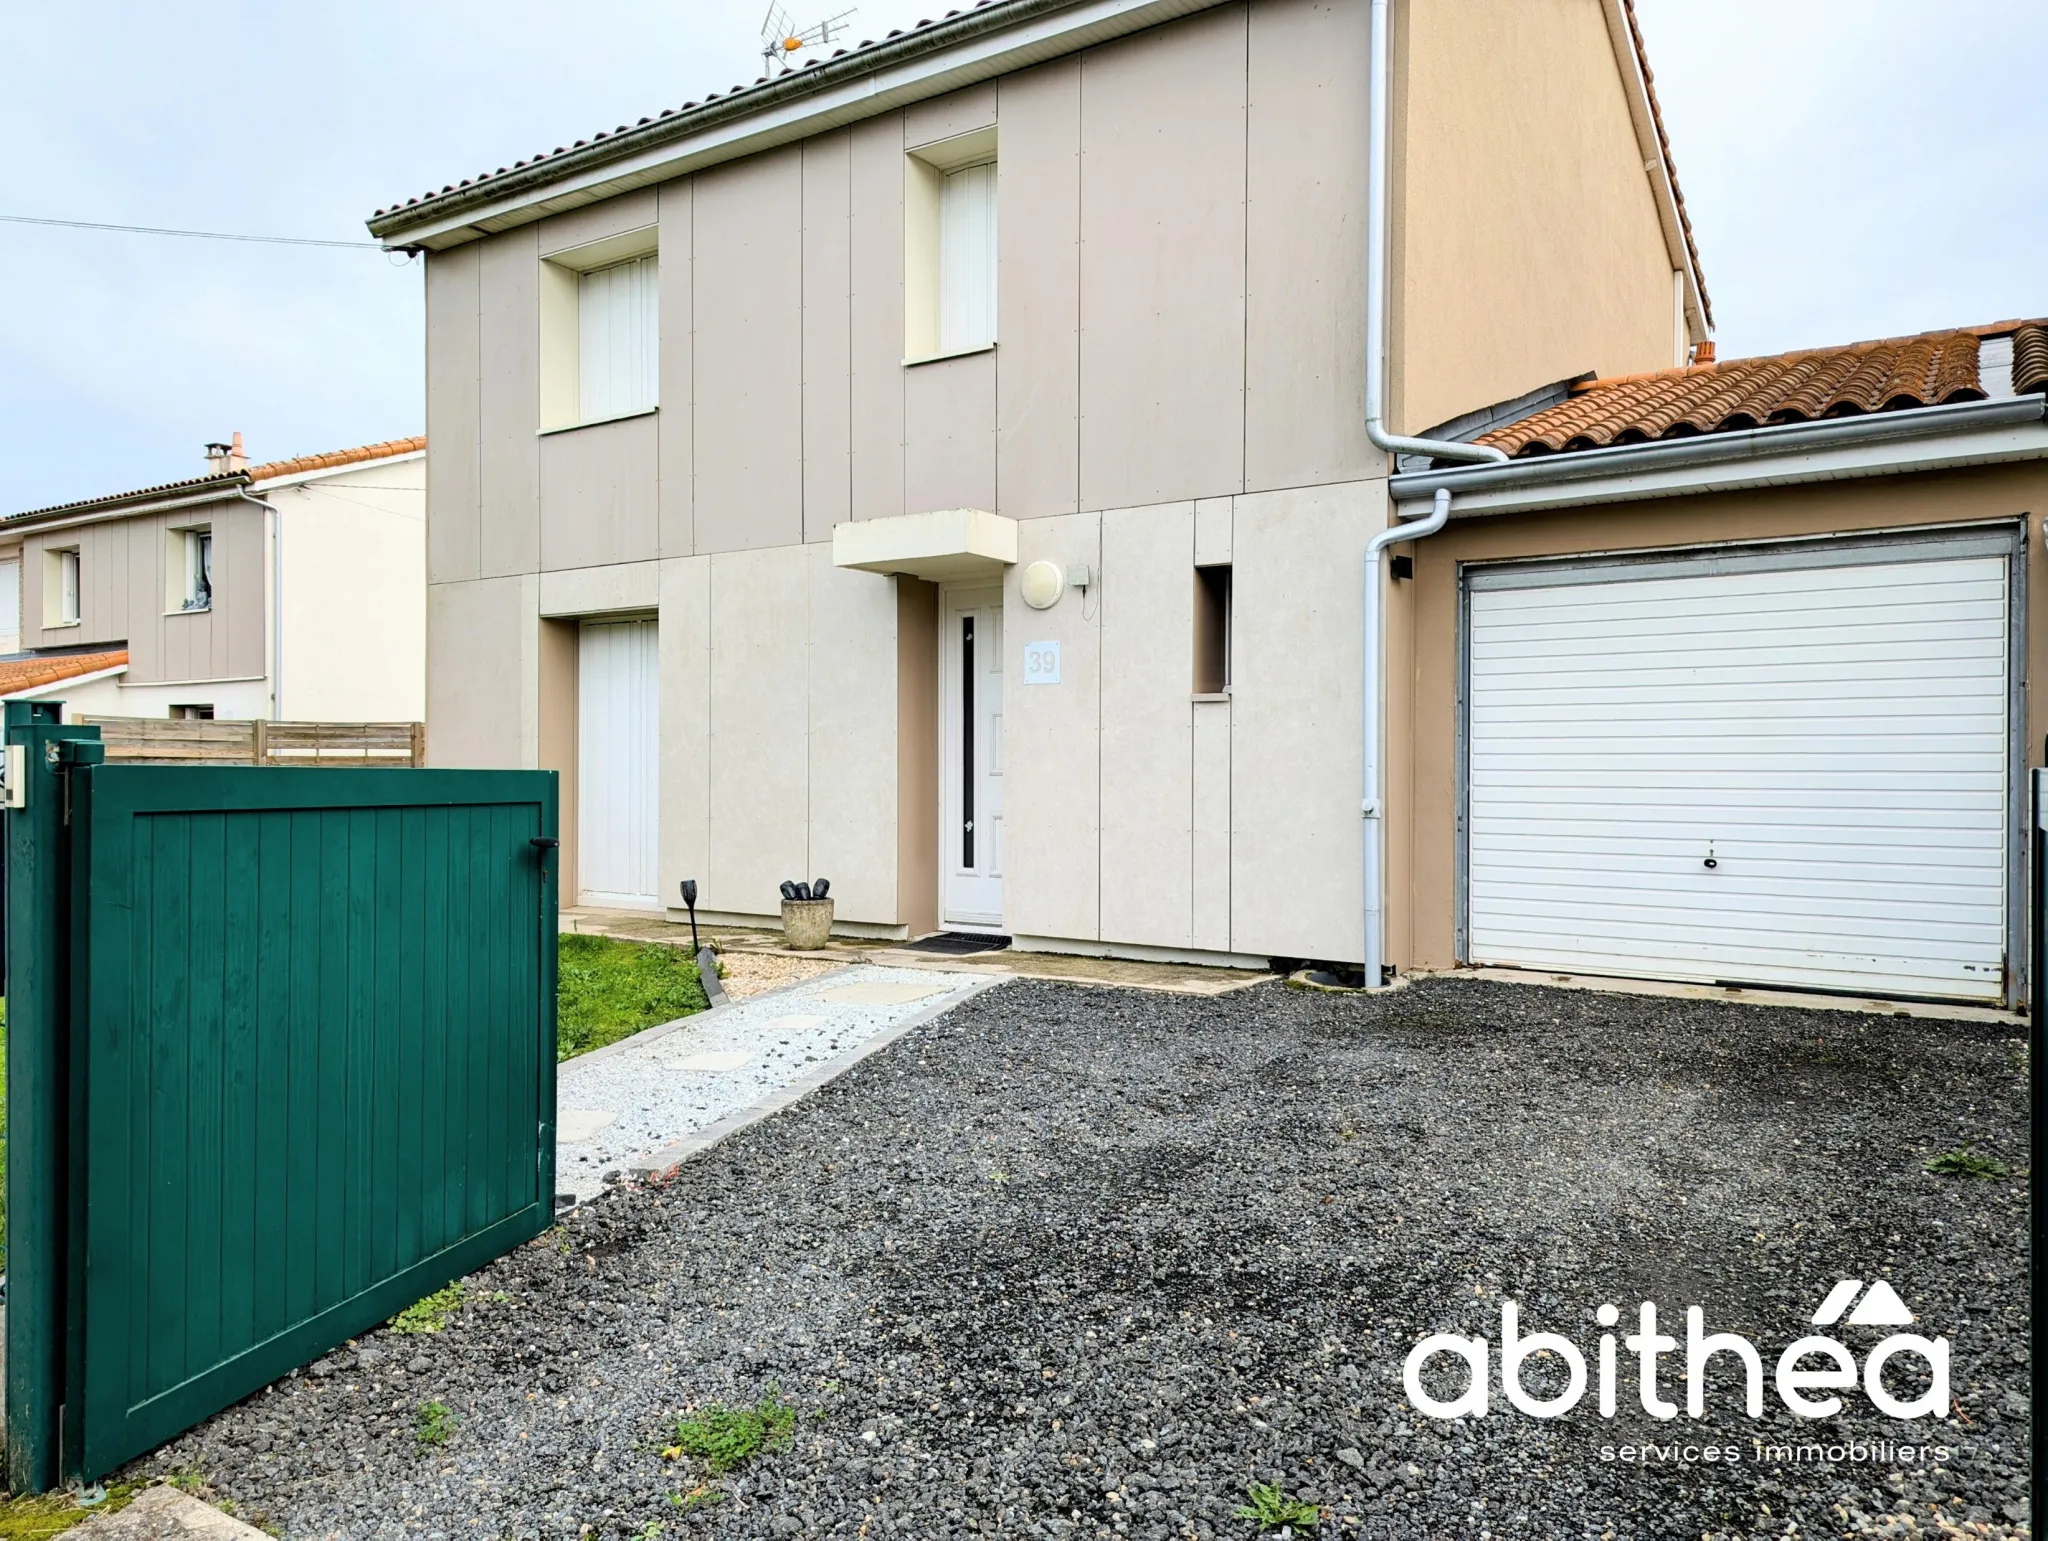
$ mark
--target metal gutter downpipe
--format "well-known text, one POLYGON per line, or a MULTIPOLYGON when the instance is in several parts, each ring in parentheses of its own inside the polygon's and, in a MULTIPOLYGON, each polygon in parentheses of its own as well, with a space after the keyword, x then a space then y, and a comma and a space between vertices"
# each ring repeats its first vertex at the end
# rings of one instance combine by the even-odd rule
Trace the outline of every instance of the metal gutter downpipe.
MULTIPOLYGON (((1365 425, 1370 441, 1389 456, 1389 474, 1396 470, 1392 457, 1402 453, 1469 461, 1506 462, 1509 456, 1494 447, 1395 435, 1384 429, 1390 213, 1389 179, 1390 79, 1389 0, 1372 0, 1370 14, 1366 293, 1365 425)), ((1385 983, 1384 897, 1385 849, 1383 742, 1385 733, 1383 553, 1390 545, 1420 539, 1441 530, 1450 516, 1451 492, 1441 487, 1435 491, 1431 513, 1421 520, 1391 524, 1368 541, 1364 560, 1363 716, 1364 985, 1371 990, 1385 983)))

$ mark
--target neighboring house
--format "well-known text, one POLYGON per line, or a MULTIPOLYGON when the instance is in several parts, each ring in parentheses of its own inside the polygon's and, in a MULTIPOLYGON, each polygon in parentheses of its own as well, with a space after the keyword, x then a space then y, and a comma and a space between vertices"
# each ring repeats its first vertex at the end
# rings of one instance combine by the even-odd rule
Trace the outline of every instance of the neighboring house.
POLYGON ((714 916, 772 917, 780 879, 829 876, 842 931, 895 937, 940 926, 1008 932, 1030 947, 1204 959, 1362 959, 1360 556, 1390 516, 1386 462, 1364 422, 1384 362, 1385 424, 1410 431, 1575 375, 1650 371, 1689 359, 1711 319, 1626 0, 1400 0, 1383 91, 1370 0, 995 0, 750 87, 648 118, 378 212, 369 228, 391 245, 426 251, 430 758, 444 764, 557 767, 564 775, 567 897, 679 912, 678 880, 695 877, 714 916), (1368 304, 1367 252, 1386 251, 1385 310, 1368 304))
POLYGON ((2048 589, 2042 516, 2048 513, 2048 322, 2010 323, 1587 382, 1560 389, 1561 401, 1484 433, 1511 462, 1402 472, 1391 484, 1400 514, 1420 517, 1442 489, 1453 497, 1445 531, 1413 544, 1411 596, 1389 626, 1390 675, 1405 682, 1388 720, 1393 847, 1389 893, 1390 955, 1415 968, 1475 964, 2016 1004, 2025 999, 2026 779, 2048 731, 2048 589))
POLYGON ((208 473, 189 480, 41 509, 0 520, 0 629, 0 697, 64 700, 68 715, 329 721, 419 721, 424 712, 424 440, 414 438, 249 467, 237 433, 232 444, 208 445, 208 473))

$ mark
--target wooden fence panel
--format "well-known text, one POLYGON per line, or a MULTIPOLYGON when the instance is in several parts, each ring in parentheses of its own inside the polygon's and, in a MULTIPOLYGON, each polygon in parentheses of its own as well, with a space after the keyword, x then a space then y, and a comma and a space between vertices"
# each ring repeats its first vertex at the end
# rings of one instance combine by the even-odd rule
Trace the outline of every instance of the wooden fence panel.
POLYGON ((75 721, 100 727, 108 763, 267 766, 418 767, 425 764, 425 739, 423 723, 320 723, 103 717, 80 716, 75 721))

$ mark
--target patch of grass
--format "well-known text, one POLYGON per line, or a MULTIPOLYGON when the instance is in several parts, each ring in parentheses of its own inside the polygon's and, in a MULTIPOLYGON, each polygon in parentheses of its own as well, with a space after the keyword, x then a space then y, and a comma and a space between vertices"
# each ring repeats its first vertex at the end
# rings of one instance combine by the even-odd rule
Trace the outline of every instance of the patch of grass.
POLYGON ((1969 1179, 2003 1179, 2009 1175, 2008 1168, 2001 1161, 1965 1146, 1946 1151, 1923 1163, 1923 1169, 1930 1174, 1938 1176, 1951 1176, 1969 1179))
POLYGON ((696 966, 685 948, 570 933, 558 938, 557 1040, 558 1059, 563 1060, 606 1046, 647 1028, 707 1009, 708 1004, 696 966))
POLYGON ((444 1329, 465 1298, 465 1286, 458 1280, 425 1297, 392 1318, 390 1324, 394 1333, 410 1335, 437 1333, 444 1329))
POLYGON ((422 1448, 444 1446, 456 1429, 457 1419, 452 1409, 442 1401, 432 1400, 421 1404, 415 1412, 414 1431, 417 1442, 422 1448))
POLYGON ((58 1535, 94 1515, 112 1513, 124 1508, 141 1489, 141 1484, 109 1484, 101 1501, 86 1508, 78 1505, 73 1494, 65 1492, 8 1498, 0 1502, 0 1541, 36 1541, 58 1535))
POLYGON ((1280 1483, 1253 1483, 1247 1485, 1248 1502, 1235 1510, 1235 1517, 1255 1522, 1261 1531, 1304 1529, 1314 1528, 1320 1521, 1320 1511, 1315 1505, 1286 1497, 1280 1483))
POLYGON ((673 1443, 661 1452, 666 1459, 688 1456, 703 1460, 712 1477, 720 1476, 789 1439, 797 1417, 795 1406, 781 1401, 777 1389, 771 1385, 754 1407, 730 1408, 716 1402, 690 1416, 679 1416, 675 1422, 673 1443))

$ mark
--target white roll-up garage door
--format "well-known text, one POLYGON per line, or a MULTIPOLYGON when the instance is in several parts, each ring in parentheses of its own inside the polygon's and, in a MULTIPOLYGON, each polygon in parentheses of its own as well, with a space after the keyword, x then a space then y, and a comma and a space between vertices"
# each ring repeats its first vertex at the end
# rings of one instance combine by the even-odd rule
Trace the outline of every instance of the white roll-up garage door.
POLYGON ((579 901, 593 906, 659 908, 658 869, 659 668, 656 621, 586 622, 580 632, 578 695, 579 736, 577 853, 579 901))
POLYGON ((1766 548, 1711 558, 1467 570, 1465 953, 1472 963, 1997 1002, 2005 993, 2010 855, 2012 538, 2003 533, 1852 547, 1766 548))

